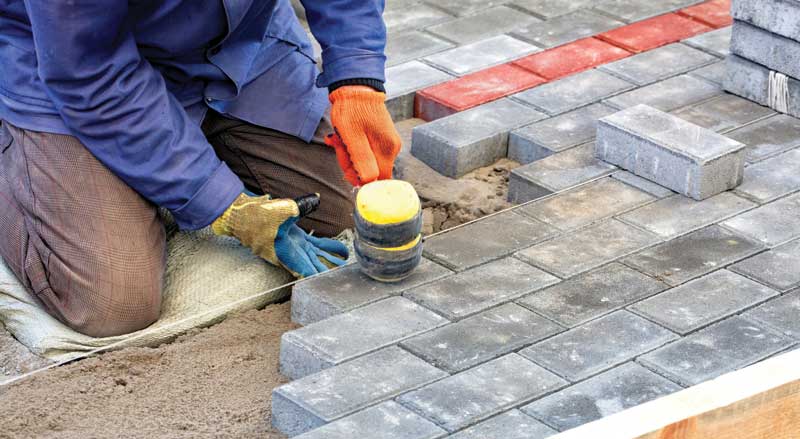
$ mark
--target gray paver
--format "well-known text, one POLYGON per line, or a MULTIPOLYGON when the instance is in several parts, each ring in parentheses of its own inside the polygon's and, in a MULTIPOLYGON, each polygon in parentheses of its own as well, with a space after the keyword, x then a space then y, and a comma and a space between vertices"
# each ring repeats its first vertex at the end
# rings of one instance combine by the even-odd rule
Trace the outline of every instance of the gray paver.
POLYGON ((459 76, 505 62, 540 50, 532 45, 506 35, 499 36, 490 38, 425 57, 426 61, 442 68, 454 74, 459 76))
POLYGON ((426 240, 424 251, 426 255, 456 270, 463 270, 510 254, 517 250, 527 247, 552 236, 557 233, 556 229, 544 223, 524 216, 512 211, 501 213, 474 223, 426 240))
POLYGON ((800 5, 793 1, 775 0, 751 0, 743 1, 737 0, 732 3, 731 14, 734 19, 747 22, 763 29, 768 29, 772 32, 792 39, 800 41, 800 29, 795 25, 800 19, 800 5))
POLYGON ((677 338, 675 334, 657 325, 627 311, 618 311, 580 326, 536 344, 519 352, 523 356, 572 381, 578 381, 616 366, 677 338), (598 334, 608 334, 613 336, 602 337, 598 334))
POLYGON ((362 306, 399 294, 408 289, 441 278, 453 272, 433 262, 423 259, 420 264, 408 278, 396 283, 383 283, 375 281, 363 274, 356 263, 322 276, 315 277, 302 281, 294 286, 292 294, 292 321, 304 326, 353 309, 362 306))
POLYGON ((567 149, 592 141, 595 137, 598 119, 616 112, 614 108, 600 104, 595 104, 551 118, 534 123, 512 131, 509 136, 508 158, 523 164, 531 163, 567 149))
POLYGON ((800 239, 783 245, 740 262, 732 266, 731 270, 759 281, 781 291, 787 291, 800 285, 800 239))
POLYGON ((778 334, 740 317, 735 316, 730 318, 641 357, 637 360, 643 365, 683 385, 689 386, 697 384, 749 365, 791 346, 791 342, 778 334))
POLYGON ((800 189, 800 149, 795 149, 754 164, 745 169, 743 184, 736 189, 737 193, 760 203, 765 203, 800 189))
POLYGON ((690 71, 718 60, 717 58, 701 51, 679 43, 675 43, 626 58, 600 67, 601 69, 614 74, 638 85, 645 85, 690 71))
POLYGON ((477 168, 490 165, 500 158, 506 157, 508 148, 508 132, 516 128, 542 119, 546 116, 531 108, 507 99, 501 99, 477 107, 442 118, 430 123, 418 126, 413 129, 411 151, 413 155, 440 173, 450 177, 459 177, 477 168))
POLYGON ((404 292, 405 296, 454 320, 464 318, 482 311, 490 307, 510 301, 529 292, 543 288, 558 282, 557 278, 538 269, 512 258, 506 258, 486 264, 444 279, 404 292))
POLYGON ((686 75, 681 75, 618 95, 607 100, 609 104, 621 109, 643 104, 653 107, 659 110, 667 112, 708 99, 722 93, 719 87, 709 82, 686 75))
POLYGON ((745 235, 756 239, 771 247, 787 242, 800 236, 800 193, 797 193, 736 216, 722 223, 726 227, 745 235))
POLYGON ((774 111, 745 99, 729 94, 725 94, 694 106, 684 108, 673 113, 675 116, 705 128, 718 132, 727 131, 775 114, 774 111))
POLYGON ((542 23, 537 18, 506 6, 500 6, 484 10, 478 13, 427 28, 427 31, 460 44, 464 44, 505 33, 531 24, 542 23))
POLYGON ((641 177, 635 175, 627 171, 621 170, 613 173, 611 176, 616 179, 636 188, 653 196, 660 199, 675 195, 673 191, 641 177))
POLYGON ((293 379, 300 378, 336 365, 398 342, 404 339, 445 324, 447 320, 422 307, 402 297, 392 297, 283 334, 281 339, 280 362, 281 373, 293 379))
POLYGON ((453 19, 453 16, 446 13, 439 9, 420 3, 410 7, 399 5, 396 7, 387 7, 383 17, 388 33, 395 33, 402 30, 417 29, 426 27, 434 24, 453 19))
MULTIPOLYGON (((733 54, 726 59, 727 69, 724 84, 725 90, 753 101, 761 105, 773 107, 775 103, 770 100, 770 78, 774 71, 760 65, 733 54)), ((786 81, 786 88, 788 96, 786 107, 776 109, 796 117, 800 117, 800 82, 793 77, 780 74, 786 81)))
POLYGON ((510 303, 486 311, 455 323, 448 325, 404 341, 402 346, 430 363, 451 373, 455 373, 493 359, 562 331, 558 325, 515 304, 510 303))
POLYGON ((731 26, 728 26, 723 28, 701 34, 697 36, 685 40, 684 43, 691 46, 720 57, 725 57, 730 54, 731 26))
POLYGON ((561 277, 566 278, 584 272, 635 252, 658 242, 658 238, 653 235, 612 219, 578 231, 571 234, 561 236, 521 251, 515 254, 519 258, 556 274, 561 277))
POLYGON ((522 411, 536 417, 561 430, 567 430, 675 392, 681 390, 680 386, 634 363, 627 363, 611 370, 541 399, 521 408, 522 411))
POLYGON ((511 410, 511 411, 501 414, 467 429, 448 437, 448 439, 544 439, 557 433, 556 431, 518 410, 511 410))
POLYGON ((418 90, 453 78, 454 77, 439 70, 418 61, 412 61, 391 67, 385 71, 386 79, 385 85, 387 96, 386 105, 393 119, 397 121, 413 117, 415 92, 418 90))
POLYGON ((734 54, 794 78, 800 78, 800 42, 776 35, 767 30, 756 27, 736 20, 733 25, 730 51, 734 54))
POLYGON ((725 61, 720 61, 695 70, 689 73, 691 75, 721 87, 724 81, 727 71, 725 61))
POLYGON ((676 332, 684 335, 762 302, 778 294, 778 292, 742 276, 726 270, 719 270, 707 275, 662 293, 631 306, 632 310, 676 332))
POLYGON ((591 271, 520 299, 519 303, 570 328, 660 292, 668 288, 666 284, 617 263, 612 263, 591 271))
POLYGON ((764 248, 761 244, 714 225, 661 244, 626 258, 624 263, 671 285, 675 286, 757 253, 764 248))
POLYGON ((588 8, 594 4, 596 0, 516 0, 513 4, 523 9, 531 12, 537 15, 548 19, 569 13, 581 9, 588 8))
POLYGON ((797 318, 800 313, 800 289, 782 296, 777 297, 756 308, 747 312, 742 315, 750 319, 762 323, 779 331, 786 335, 795 339, 800 338, 800 319, 797 318))
POLYGON ((756 162, 800 146, 800 120, 783 114, 779 114, 725 134, 727 136, 742 143, 748 145, 746 155, 748 162, 756 162))
POLYGON ((393 66, 410 61, 448 49, 454 46, 452 43, 443 40, 427 33, 418 31, 408 31, 406 32, 389 34, 385 51, 387 58, 387 67, 393 66))
POLYGON ((563 380, 535 364, 516 354, 509 354, 502 357, 461 373, 431 384, 399 397, 399 402, 436 423, 451 432, 467 426, 553 390, 565 384, 563 380))
POLYGON ((597 102, 605 98, 632 88, 633 84, 596 69, 592 69, 573 75, 512 95, 516 99, 541 109, 551 115, 556 115, 590 104, 597 102))
POLYGON ((570 190, 516 209, 519 212, 551 225, 562 231, 566 231, 587 225, 642 205, 655 200, 651 195, 611 178, 603 178, 570 190))
POLYGON ((534 23, 522 29, 517 30, 511 34, 518 38, 544 48, 559 46, 582 38, 591 36, 622 26, 624 23, 602 15, 586 10, 578 10, 553 18, 541 23, 534 23))
POLYGON ((479 11, 497 6, 508 2, 508 0, 436 0, 435 5, 449 12, 454 15, 461 16, 471 15, 479 11))
POLYGON ((374 404, 448 376, 446 373, 428 364, 422 360, 397 347, 390 347, 374 353, 281 386, 273 391, 272 406, 272 424, 286 435, 293 436, 308 431, 374 404))
POLYGON ((594 5, 594 8, 620 18, 628 22, 634 22, 679 9, 699 2, 699 0, 661 0, 657 1, 647 0, 601 0, 594 5))

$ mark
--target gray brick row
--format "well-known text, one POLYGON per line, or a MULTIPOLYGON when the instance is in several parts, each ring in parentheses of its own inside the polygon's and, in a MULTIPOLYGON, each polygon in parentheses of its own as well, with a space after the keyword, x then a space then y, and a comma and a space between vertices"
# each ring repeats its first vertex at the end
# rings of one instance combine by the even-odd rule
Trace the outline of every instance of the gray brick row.
POLYGON ((452 14, 458 16, 467 16, 494 6, 505 3, 509 0, 493 0, 489 1, 485 0, 436 0, 435 4, 440 8, 447 11, 452 14))
POLYGON ((731 14, 735 20, 743 21, 764 29, 768 29, 772 32, 794 40, 800 41, 800 30, 795 24, 800 21, 800 6, 795 1, 779 0, 736 0, 732 1, 731 14))
MULTIPOLYGON (((728 131, 751 123, 775 114, 773 110, 766 108, 751 101, 729 94, 724 94, 699 104, 684 108, 673 112, 675 116, 702 127, 718 132, 728 131)), ((746 156, 751 149, 748 145, 746 156)))
POLYGON ((699 2, 702 0, 661 0, 657 1, 647 0, 600 0, 593 5, 595 9, 620 18, 627 22, 632 22, 639 21, 669 12, 677 10, 699 2))
POLYGON ((464 44, 488 38, 530 25, 541 24, 541 20, 515 9, 504 6, 497 6, 468 16, 430 27, 426 30, 432 33, 460 44, 464 44))
POLYGON ((731 270, 749 277, 781 291, 787 291, 800 286, 800 239, 785 244, 740 262, 732 266, 731 270))
POLYGON ((540 50, 535 46, 506 35, 501 35, 451 49, 422 58, 427 62, 440 67, 455 75, 460 76, 530 54, 540 50))
POLYGON ((592 69, 532 88, 528 90, 512 95, 512 98, 541 109, 551 115, 558 115, 593 103, 633 88, 633 84, 596 69, 592 69))
POLYGON ((800 149, 795 149, 749 166, 745 170, 743 184, 736 189, 737 193, 760 203, 766 203, 793 192, 800 190, 800 153, 800 149))
POLYGON ((756 27, 743 22, 736 21, 733 26, 730 51, 734 54, 794 78, 800 78, 800 42, 776 35, 767 30, 756 27))
POLYGON ((684 40, 684 43, 688 45, 722 58, 727 57, 730 53, 731 31, 732 27, 729 26, 709 32, 703 33, 697 36, 684 40))
POLYGON ((544 439, 557 433, 556 431, 535 419, 517 410, 511 410, 468 428, 448 437, 448 439, 485 439, 489 438, 498 439, 544 439))
POLYGON ((753 163, 776 155, 794 148, 800 147, 800 120, 783 114, 779 114, 756 122, 725 134, 727 136, 747 145, 746 156, 748 162, 753 163))
POLYGON ((800 312, 800 289, 770 300, 762 305, 743 314, 743 316, 751 320, 759 322, 782 333, 795 340, 800 339, 800 321, 797 317, 800 312))
POLYGON ((621 94, 604 101, 608 104, 620 109, 632 107, 640 104, 644 104, 665 112, 671 111, 706 100, 723 93, 719 86, 710 82, 687 75, 681 75, 621 94))
POLYGON ((393 5, 390 2, 387 6, 383 15, 383 19, 389 35, 404 30, 419 29, 446 21, 452 20, 454 17, 446 12, 423 3, 417 3, 412 6, 399 3, 393 5))
POLYGON ((566 44, 579 39, 592 36, 622 26, 623 22, 584 9, 581 9, 556 17, 540 23, 533 23, 522 29, 518 29, 511 34, 515 37, 543 48, 549 48, 566 44))
MULTIPOLYGON (((771 70, 761 65, 732 54, 726 60, 726 75, 724 81, 724 87, 726 91, 738 95, 762 105, 767 106, 771 104, 769 97, 769 77, 771 70)), ((792 77, 787 77, 788 102, 786 108, 781 110, 795 117, 800 116, 800 82, 792 77)))
POLYGON ((722 87, 727 72, 726 67, 726 61, 723 60, 695 70, 688 74, 692 76, 709 82, 717 87, 722 87))
POLYGON ((680 43, 675 43, 626 58, 600 67, 600 69, 611 73, 637 85, 643 86, 702 67, 718 60, 718 58, 680 43))
POLYGON ((385 52, 387 59, 386 67, 391 67, 397 65, 433 54, 454 47, 453 43, 446 41, 428 33, 419 31, 408 31, 404 32, 388 34, 385 52))
POLYGON ((390 67, 385 71, 386 79, 385 87, 387 95, 386 104, 392 118, 396 121, 407 119, 414 116, 414 101, 416 91, 429 86, 452 79, 453 76, 418 61, 411 61, 406 63, 390 67))
POLYGON ((669 189, 659 185, 651 181, 635 175, 627 171, 619 170, 610 175, 611 177, 651 195, 659 199, 669 197, 676 194, 669 189))
POLYGON ((794 194, 762 206, 729 219, 721 223, 726 227, 744 235, 758 240, 771 248, 800 237, 800 193, 794 194))
POLYGON ((588 8, 594 4, 595 0, 517 0, 512 3, 518 7, 546 19, 549 19, 582 9, 588 8))

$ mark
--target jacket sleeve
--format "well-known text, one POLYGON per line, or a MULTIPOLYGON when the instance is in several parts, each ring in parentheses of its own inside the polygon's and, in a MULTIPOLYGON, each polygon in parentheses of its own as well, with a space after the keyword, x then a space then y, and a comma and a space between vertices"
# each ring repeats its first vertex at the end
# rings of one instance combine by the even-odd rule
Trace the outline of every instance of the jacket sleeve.
POLYGON ((332 83, 343 80, 357 78, 366 78, 384 81, 386 29, 382 16, 385 5, 384 0, 301 0, 312 32, 322 48, 323 72, 317 79, 317 86, 326 87, 332 83))
POLYGON ((243 189, 242 183, 216 155, 197 124, 191 121, 180 103, 167 90, 162 76, 140 55, 130 28, 127 0, 24 0, 31 23, 38 64, 38 74, 66 125, 97 159, 146 199, 170 210, 181 228, 196 229, 208 225, 222 213, 243 189))

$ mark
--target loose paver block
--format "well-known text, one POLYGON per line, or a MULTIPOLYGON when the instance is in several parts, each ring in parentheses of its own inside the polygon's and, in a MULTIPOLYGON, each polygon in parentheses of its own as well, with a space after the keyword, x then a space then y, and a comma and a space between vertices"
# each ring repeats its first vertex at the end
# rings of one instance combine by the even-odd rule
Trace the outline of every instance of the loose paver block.
POLYGON ((602 66, 602 70, 609 72, 638 85, 645 85, 690 71, 718 60, 718 58, 682 44, 676 43, 652 50, 602 66))
POLYGON ((702 127, 718 132, 727 131, 775 114, 773 110, 764 107, 748 100, 729 94, 724 94, 701 103, 672 112, 675 116, 702 127))
POLYGON ((601 104, 594 104, 561 115, 534 123, 512 131, 509 136, 508 158, 523 164, 531 163, 565 150, 594 140, 597 129, 597 123, 598 119, 614 113, 617 109, 601 104))
POLYGON ((744 318, 735 316, 730 318, 643 356, 638 359, 641 364, 685 386, 695 385, 757 362, 792 345, 791 341, 776 333, 744 318))
POLYGON ((544 439, 557 433, 556 431, 533 418, 517 410, 512 410, 480 423, 472 427, 468 428, 448 437, 448 439, 535 439, 544 439))
POLYGON ((514 254, 519 258, 549 271, 563 278, 567 278, 636 252, 660 241, 656 236, 612 219, 570 234, 566 234, 514 254))
POLYGON ((506 256, 518 250, 533 245, 558 233, 556 229, 540 221, 532 219, 512 211, 498 214, 426 240, 424 246, 424 251, 427 256, 447 266, 459 271, 506 256))
POLYGON ((726 27, 717 30, 702 34, 684 41, 684 43, 691 46, 720 57, 727 57, 730 53, 731 27, 726 27))
POLYGON ((632 88, 633 84, 598 70, 589 70, 513 95, 513 98, 541 109, 551 115, 557 115, 601 100, 605 98, 632 88))
POLYGON ((388 401, 379 405, 367 409, 336 421, 296 437, 294 439, 352 439, 359 438, 382 439, 437 439, 443 437, 447 432, 429 421, 392 401, 388 401))
POLYGON ((545 115, 529 107, 505 98, 413 128, 411 153, 416 157, 440 173, 450 177, 458 177, 479 167, 486 166, 507 155, 508 132, 521 126, 543 119, 545 115))
POLYGON ((557 79, 604 64, 630 56, 630 52, 607 43, 595 38, 586 38, 528 56, 512 62, 514 64, 529 70, 544 78, 551 80, 557 79))
POLYGON ((383 17, 387 30, 391 34, 402 30, 417 29, 422 28, 455 18, 439 9, 421 3, 408 7, 387 7, 383 17))
POLYGON ((451 274, 451 271, 431 261, 423 259, 420 264, 408 278, 396 283, 382 283, 374 280, 363 274, 357 264, 352 264, 322 276, 314 277, 302 281, 294 286, 292 294, 292 321, 305 326, 310 324, 401 293, 406 290, 451 274))
POLYGON ((564 385, 565 381, 533 363, 516 354, 512 353, 461 373, 400 396, 397 401, 451 432, 482 420, 516 405, 521 404, 564 385))
POLYGON ((620 21, 586 10, 578 10, 548 20, 540 23, 534 23, 522 29, 517 30, 511 34, 522 40, 527 41, 544 48, 559 46, 579 39, 592 36, 623 25, 620 21))
POLYGON ((489 310, 460 321, 414 337, 403 342, 403 347, 434 365, 451 373, 455 373, 498 357, 562 331, 560 326, 517 305, 510 303, 489 310))
POLYGON ((761 244, 715 225, 706 228, 663 243, 634 255, 628 257, 622 262, 634 268, 669 284, 675 286, 757 253, 764 248, 761 244))
POLYGON ((743 314, 744 317, 764 324, 781 332, 786 335, 795 339, 800 338, 800 321, 797 317, 800 313, 800 290, 796 290, 783 296, 777 297, 754 309, 743 314))
POLYGON ((521 408, 522 411, 542 420, 562 431, 577 427, 581 425, 678 391, 682 389, 680 386, 634 363, 627 363, 541 399, 521 408))
POLYGON ((748 145, 746 156, 748 162, 756 162, 800 146, 800 119, 780 114, 727 133, 726 136, 748 145))
POLYGON ((419 89, 454 78, 452 76, 439 70, 418 61, 410 61, 410 62, 386 68, 386 81, 385 85, 387 96, 386 106, 395 121, 403 120, 413 117, 415 93, 419 89))
POLYGON ((675 195, 675 193, 669 189, 652 182, 651 181, 635 175, 627 171, 620 170, 610 175, 614 178, 638 189, 660 199, 675 195))
POLYGON ((596 0, 517 0, 512 3, 520 8, 531 12, 538 16, 548 19, 559 16, 581 9, 588 8, 595 4, 596 0))
POLYGON ((720 28, 726 26, 730 26, 733 20, 730 13, 731 9, 731 0, 710 0, 688 8, 682 9, 679 13, 686 16, 715 28, 720 28))
POLYGON ((481 69, 502 63, 541 50, 532 45, 506 35, 499 36, 490 38, 444 51, 424 58, 428 62, 444 69, 455 75, 460 76, 481 69))
POLYGON ((661 0, 657 1, 647 0, 601 0, 593 4, 594 8, 609 14, 620 18, 627 22, 634 22, 673 11, 697 3, 697 0, 661 0))
POLYGON ((392 297, 387 299, 350 311, 284 334, 281 339, 280 364, 281 373, 293 379, 297 379, 337 365, 447 323, 445 319, 426 309, 402 297, 392 297))
POLYGON ((796 287, 800 286, 800 240, 796 240, 750 258, 733 265, 730 269, 734 271, 759 281, 781 291, 787 291, 796 287))
POLYGON ((602 39, 632 52, 644 52, 712 30, 712 28, 694 20, 675 14, 667 14, 648 19, 600 34, 598 38, 602 39))
POLYGON ((734 217, 721 223, 726 227, 745 235, 756 239, 769 246, 774 247, 794 239, 800 236, 800 193, 796 193, 734 217))
POLYGON ((308 431, 369 406, 391 398, 406 391, 418 388, 449 375, 420 359, 397 347, 391 347, 289 383, 279 387, 273 391, 272 406, 272 424, 286 435, 293 436, 308 431))
POLYGON ((671 196, 632 211, 620 216, 620 219, 626 222, 648 230, 664 238, 670 238, 690 232, 720 221, 757 206, 756 204, 727 192, 701 201, 696 201, 679 195, 671 196))
POLYGON ((600 316, 665 290, 668 285, 618 263, 612 263, 605 266, 564 281, 541 291, 533 293, 519 300, 518 303, 558 322, 566 326, 573 327, 600 316))
POLYGON ((644 316, 681 334, 686 334, 764 301, 778 294, 778 292, 742 276, 726 270, 720 270, 662 293, 633 305, 631 309, 644 316))
POLYGON ((599 123, 596 153, 599 158, 697 200, 702 200, 738 186, 743 179, 745 145, 711 131, 645 105, 639 105, 601 119, 599 123))
POLYGON ((756 0, 736 1, 732 3, 731 14, 734 19, 748 23, 763 29, 767 29, 776 34, 795 40, 800 41, 800 29, 796 25, 800 17, 800 4, 794 1, 774 0, 756 0))
POLYGON ((687 75, 682 75, 617 95, 607 100, 609 104, 621 109, 643 104, 653 107, 659 110, 669 112, 685 106, 697 103, 718 95, 722 94, 721 89, 713 83, 687 75))
POLYGON ((474 14, 427 28, 427 31, 459 44, 464 44, 488 38, 536 23, 542 22, 533 16, 505 6, 497 6, 474 14))
POLYGON ((727 71, 725 61, 720 61, 690 72, 689 74, 696 77, 709 82, 717 86, 721 87, 725 79, 727 71))
POLYGON ((745 168, 743 184, 736 189, 737 193, 760 203, 765 203, 790 193, 800 190, 800 153, 800 149, 795 149, 754 164, 745 168))
POLYGON ((672 332, 627 311, 617 311, 606 316, 577 327, 522 350, 519 354, 572 381, 578 381, 616 366, 677 338, 672 332), (605 333, 609 336, 599 336, 605 333))
POLYGON ((405 296, 453 320, 461 319, 480 312, 493 306, 507 302, 525 294, 551 285, 558 282, 558 278, 513 258, 505 258, 405 292, 405 296))
POLYGON ((736 21, 733 26, 730 51, 734 54, 794 78, 800 78, 800 42, 776 35, 767 30, 756 27, 743 22, 736 21))
POLYGON ((387 58, 387 67, 394 66, 445 50, 455 46, 451 43, 424 32, 418 31, 408 31, 406 32, 390 34, 387 39, 387 43, 385 51, 387 58))

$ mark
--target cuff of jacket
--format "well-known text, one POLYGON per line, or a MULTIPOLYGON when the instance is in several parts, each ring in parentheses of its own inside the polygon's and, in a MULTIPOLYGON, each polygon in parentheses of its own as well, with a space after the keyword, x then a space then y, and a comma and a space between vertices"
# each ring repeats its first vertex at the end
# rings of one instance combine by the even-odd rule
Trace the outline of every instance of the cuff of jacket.
POLYGON ((223 213, 244 190, 243 182, 230 170, 226 164, 221 163, 204 185, 195 193, 189 201, 179 208, 171 211, 179 227, 183 230, 197 230, 209 225, 223 213))
POLYGON ((385 82, 384 71, 386 58, 384 55, 372 54, 367 55, 355 55, 342 58, 330 63, 325 63, 323 67, 323 72, 317 77, 316 86, 322 88, 326 88, 333 83, 354 78, 367 78, 385 82))

